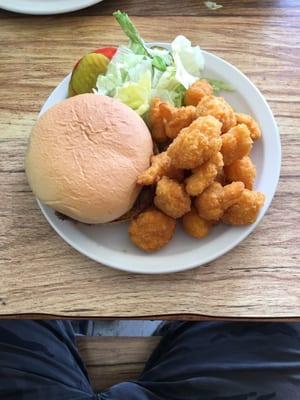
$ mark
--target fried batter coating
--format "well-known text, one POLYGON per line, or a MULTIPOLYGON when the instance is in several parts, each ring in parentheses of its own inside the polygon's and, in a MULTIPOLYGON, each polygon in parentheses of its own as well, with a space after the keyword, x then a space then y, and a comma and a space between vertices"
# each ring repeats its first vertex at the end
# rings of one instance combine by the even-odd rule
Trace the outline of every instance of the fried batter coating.
POLYGON ((213 182, 204 192, 195 199, 195 206, 198 213, 200 217, 206 220, 211 221, 218 221, 222 216, 225 210, 229 207, 236 203, 239 199, 242 193, 244 188, 244 184, 240 182, 234 182, 224 187, 218 182, 213 182))
POLYGON ((246 189, 252 190, 256 174, 256 169, 249 156, 246 156, 241 159, 233 162, 233 163, 225 167, 224 168, 225 177, 227 182, 239 181, 243 182, 246 189))
POLYGON ((210 222, 203 219, 198 215, 197 211, 193 208, 192 209, 192 210, 183 216, 182 221, 184 229, 188 234, 198 239, 200 239, 208 235, 210 229, 212 224, 210 222))
POLYGON ((159 111, 164 123, 166 135, 170 138, 173 139, 177 136, 182 129, 189 126, 192 122, 192 121, 196 119, 196 111, 195 107, 191 106, 177 108, 166 102, 162 102, 159 106, 159 111))
POLYGON ((247 125, 248 129, 249 129, 251 134, 251 138, 253 141, 257 140, 261 138, 261 132, 260 128, 258 124, 253 117, 243 113, 237 113, 235 114, 236 116, 237 124, 243 124, 247 125))
POLYGON ((224 165, 226 166, 231 164, 235 161, 242 158, 250 153, 252 146, 253 141, 252 141, 248 127, 244 124, 239 124, 232 128, 225 134, 222 135, 222 145, 221 152, 223 155, 224 165))
POLYGON ((176 168, 171 164, 171 160, 169 156, 168 156, 166 152, 162 152, 161 154, 155 155, 151 157, 151 166, 146 170, 140 174, 138 178, 137 183, 141 185, 151 185, 156 183, 165 175, 178 180, 183 180, 183 171, 176 168))
POLYGON ((162 143, 167 142, 168 138, 165 131, 165 125, 162 117, 160 111, 160 104, 162 103, 160 99, 156 97, 152 99, 151 105, 149 113, 149 119, 150 129, 152 137, 155 142, 162 143))
POLYGON ((189 127, 183 129, 170 145, 167 151, 167 153, 171 160, 173 166, 180 169, 192 169, 197 167, 210 158, 214 154, 220 150, 222 144, 222 140, 220 136, 221 124, 217 119, 211 116, 204 117, 200 117, 193 121, 189 127))
POLYGON ((213 89, 212 87, 207 80, 203 79, 199 79, 201 80, 198 80, 187 89, 184 100, 185 105, 190 105, 197 106, 204 96, 214 95, 213 94, 213 89))
POLYGON ((188 212, 191 208, 191 202, 190 198, 186 192, 183 184, 181 184, 174 180, 167 177, 163 177, 158 183, 156 189, 156 194, 154 198, 154 202, 155 206, 169 216, 173 218, 179 218, 188 212))
POLYGON ((214 154, 210 159, 197 168, 193 170, 192 175, 185 180, 186 184, 186 190, 188 194, 192 196, 196 196, 200 194, 214 181, 218 174, 222 171, 223 165, 223 155, 219 152, 214 154))
POLYGON ((172 239, 175 229, 176 221, 172 218, 166 215, 160 211, 153 208, 151 208, 141 213, 137 218, 132 221, 129 227, 129 234, 132 241, 135 245, 146 252, 150 252, 158 250, 164 246, 172 239))
POLYGON ((222 124, 222 133, 226 132, 231 128, 236 125, 236 117, 233 108, 227 103, 223 97, 217 97, 212 95, 210 96, 206 96, 201 100, 197 106, 196 111, 197 116, 202 116, 211 115, 218 119, 222 124))
POLYGON ((239 199, 236 203, 226 210, 222 218, 222 221, 227 224, 233 225, 237 225, 250 224, 254 223, 256 219, 260 209, 263 205, 265 200, 264 194, 260 192, 251 191, 247 189, 244 189, 239 199))

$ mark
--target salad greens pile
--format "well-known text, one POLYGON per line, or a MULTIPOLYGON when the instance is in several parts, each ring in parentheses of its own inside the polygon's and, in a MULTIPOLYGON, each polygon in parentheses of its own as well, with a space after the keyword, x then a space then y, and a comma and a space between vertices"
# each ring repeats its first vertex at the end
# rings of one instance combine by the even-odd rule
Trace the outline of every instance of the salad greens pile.
MULTIPOLYGON (((147 45, 126 13, 118 11, 113 14, 123 30, 129 39, 129 44, 120 46, 111 60, 105 74, 100 74, 97 79, 95 93, 101 95, 106 95, 116 98, 130 107, 140 115, 145 117, 153 97, 158 97, 162 100, 168 102, 177 107, 182 105, 185 92, 194 82, 200 78, 205 64, 204 57, 199 46, 192 46, 190 41, 182 35, 176 37, 171 44, 170 50, 160 47, 147 45)), ((233 91, 230 85, 220 80, 207 79, 212 86, 216 95, 222 90, 233 91)))
POLYGON ((113 14, 124 32, 129 37, 129 42, 128 46, 120 46, 108 66, 106 73, 98 76, 95 93, 102 95, 107 95, 118 99, 129 106, 142 116, 147 112, 150 106, 151 98, 156 96, 178 107, 182 105, 184 94, 188 87, 201 77, 201 72, 204 68, 204 58, 201 50, 199 46, 192 46, 190 41, 183 36, 177 36, 171 44, 171 50, 157 47, 151 47, 144 42, 136 28, 126 13, 118 11, 113 14))

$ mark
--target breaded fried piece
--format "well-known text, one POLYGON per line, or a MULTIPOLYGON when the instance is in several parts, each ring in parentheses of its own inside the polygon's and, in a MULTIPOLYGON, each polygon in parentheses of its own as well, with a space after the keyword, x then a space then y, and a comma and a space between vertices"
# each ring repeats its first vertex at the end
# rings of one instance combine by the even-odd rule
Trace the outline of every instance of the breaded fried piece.
POLYGON ((225 134, 222 135, 222 143, 221 152, 223 156, 224 165, 226 166, 231 164, 235 161, 240 159, 249 154, 252 148, 252 144, 253 142, 251 138, 249 128, 244 124, 239 124, 232 128, 225 134))
POLYGON ((249 129, 251 134, 251 138, 253 141, 257 140, 261 138, 261 132, 260 128, 258 124, 253 117, 243 113, 235 113, 237 122, 237 124, 243 124, 247 125, 248 129, 249 129))
POLYGON ((256 174, 256 170, 255 166, 248 155, 242 158, 242 159, 234 161, 233 163, 225 167, 224 168, 225 177, 227 182, 239 181, 243 182, 246 189, 252 190, 256 174))
POLYGON ((244 189, 239 199, 235 204, 228 208, 222 217, 222 221, 227 224, 233 225, 237 225, 250 224, 254 223, 260 210, 264 203, 265 197, 263 193, 259 192, 251 191, 247 189, 244 189))
POLYGON ((167 153, 171 160, 173 166, 180 169, 192 169, 197 167, 210 158, 214 154, 220 150, 222 144, 222 140, 220 136, 221 124, 217 119, 211 116, 197 118, 189 127, 182 129, 180 133, 169 146, 167 153))
POLYGON ((185 105, 190 105, 197 106, 204 96, 214 95, 213 94, 213 89, 212 87, 207 80, 203 79, 199 79, 201 80, 198 80, 187 89, 184 100, 185 105))
POLYGON ((197 106, 196 111, 197 116, 202 116, 211 115, 218 119, 222 124, 222 133, 226 132, 231 128, 236 125, 236 118, 235 113, 232 107, 227 103, 223 97, 217 97, 212 95, 203 97, 197 106))
POLYGON ((213 182, 207 189, 195 199, 195 206, 198 213, 200 217, 206 220, 211 221, 218 221, 222 216, 225 210, 229 207, 236 203, 240 197, 242 193, 244 188, 244 184, 240 182, 234 182, 229 185, 223 186, 217 182, 213 182))
POLYGON ((195 238, 200 239, 208 235, 210 229, 212 224, 210 222, 203 219, 198 215, 197 211, 193 208, 192 209, 192 210, 183 216, 182 221, 184 229, 189 235, 195 238))
POLYGON ((158 183, 156 189, 156 194, 154 198, 154 203, 156 207, 162 211, 167 215, 173 218, 180 218, 191 209, 191 202, 190 198, 186 192, 183 184, 181 184, 174 180, 167 177, 163 177, 158 183))
POLYGON ((166 135, 170 138, 173 139, 177 136, 182 129, 189 126, 196 117, 196 111, 195 107, 191 106, 177 108, 166 102, 161 102, 159 106, 159 111, 164 123, 166 135))
POLYGON ((207 187, 214 181, 218 174, 222 171, 223 165, 223 157, 221 153, 217 152, 207 161, 200 166, 193 170, 192 175, 185 180, 187 193, 192 196, 196 196, 202 193, 205 189, 207 187))
POLYGON ((141 185, 151 185, 156 183, 165 175, 178 180, 183 180, 183 171, 176 168, 171 164, 171 160, 165 151, 161 153, 151 157, 151 165, 149 168, 139 175, 137 183, 141 185))
POLYGON ((158 143, 162 143, 167 142, 168 138, 165 131, 165 125, 162 117, 160 112, 160 108, 159 107, 162 102, 159 98, 156 97, 152 99, 151 105, 149 113, 149 121, 151 134, 154 141, 158 143))
POLYGON ((160 211, 154 208, 151 208, 141 213, 137 218, 132 221, 129 227, 129 235, 133 243, 138 247, 146 252, 150 252, 158 250, 164 246, 172 239, 175 230, 176 220, 166 215, 160 211))

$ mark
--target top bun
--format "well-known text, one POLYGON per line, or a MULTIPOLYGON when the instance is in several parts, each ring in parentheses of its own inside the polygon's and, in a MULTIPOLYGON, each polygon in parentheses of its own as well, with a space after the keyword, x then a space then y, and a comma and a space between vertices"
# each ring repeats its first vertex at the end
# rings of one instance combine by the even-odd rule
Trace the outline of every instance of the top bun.
POLYGON ((87 223, 105 223, 115 220, 131 209, 141 189, 136 183, 138 175, 149 166, 153 146, 150 132, 141 117, 129 107, 110 97, 91 94, 83 94, 65 100, 47 110, 39 119, 32 131, 26 157, 26 171, 29 183, 34 193, 42 202, 60 212, 76 220, 87 223))

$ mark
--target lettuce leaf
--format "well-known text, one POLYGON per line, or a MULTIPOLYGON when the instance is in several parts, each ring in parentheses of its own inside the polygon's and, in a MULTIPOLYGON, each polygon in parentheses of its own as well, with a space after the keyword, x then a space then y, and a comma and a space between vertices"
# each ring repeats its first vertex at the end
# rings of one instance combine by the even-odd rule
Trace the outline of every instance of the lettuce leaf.
POLYGON ((126 82, 123 86, 116 89, 116 93, 114 97, 129 106, 141 116, 147 112, 150 106, 151 92, 151 75, 150 71, 146 71, 145 73, 138 82, 126 82))
POLYGON ((176 37, 173 41, 171 45, 174 61, 176 68, 176 79, 187 89, 198 79, 201 77, 201 72, 204 68, 204 59, 203 55, 199 46, 191 46, 191 42, 186 38, 181 35, 176 37))
POLYGON ((129 37, 129 46, 120 46, 109 64, 105 75, 100 75, 97 80, 95 93, 111 96, 123 102, 132 108, 140 115, 145 117, 150 105, 151 98, 156 96, 178 107, 182 105, 185 92, 189 86, 201 77, 201 72, 204 67, 204 59, 201 50, 198 46, 192 47, 190 41, 183 36, 179 36, 172 42, 171 50, 155 46, 155 47, 147 46, 134 25, 126 13, 118 11, 113 14, 124 32, 129 37))
POLYGON ((220 94, 220 91, 234 91, 234 88, 229 84, 221 80, 211 79, 205 78, 211 85, 213 88, 214 93, 216 96, 220 94))

